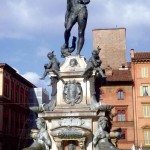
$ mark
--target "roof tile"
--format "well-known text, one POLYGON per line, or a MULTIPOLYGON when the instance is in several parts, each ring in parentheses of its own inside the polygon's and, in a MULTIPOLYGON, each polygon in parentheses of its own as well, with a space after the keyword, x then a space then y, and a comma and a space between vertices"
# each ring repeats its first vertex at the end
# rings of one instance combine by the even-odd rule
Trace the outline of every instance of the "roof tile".
POLYGON ((130 70, 113 70, 112 76, 108 76, 106 79, 108 81, 132 81, 132 77, 131 72, 130 70))
POLYGON ((132 59, 138 59, 136 60, 141 59, 150 59, 150 52, 137 52, 135 53, 134 54, 134 58, 132 59))

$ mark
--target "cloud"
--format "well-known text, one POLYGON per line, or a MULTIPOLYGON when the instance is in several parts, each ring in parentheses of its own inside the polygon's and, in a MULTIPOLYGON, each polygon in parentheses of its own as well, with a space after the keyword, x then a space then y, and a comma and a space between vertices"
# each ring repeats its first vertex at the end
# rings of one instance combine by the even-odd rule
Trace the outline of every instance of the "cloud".
MULTIPOLYGON (((53 36, 62 34, 64 31, 64 22, 66 7, 66 1, 58 1, 52 2, 52 0, 43 0, 45 1, 37 0, 12 0, 14 1, 6 0, 2 0, 0 8, 1 12, 0 17, 0 37, 3 38, 35 38, 38 36, 49 36, 47 35, 53 36)), ((148 6, 150 5, 149 0, 145 0, 144 3, 140 0, 132 1, 128 0, 124 1, 116 0, 102 0, 100 1, 92 1, 87 7, 89 11, 88 28, 88 34, 94 28, 110 28, 118 26, 119 27, 126 27, 133 30, 133 33, 137 32, 139 29, 142 30, 141 27, 142 25, 146 26, 145 31, 149 27, 150 23, 149 17, 150 15, 150 10, 148 6)))
POLYGON ((40 77, 37 73, 33 72, 27 72, 21 76, 23 76, 23 77, 38 87, 47 88, 47 86, 49 83, 49 82, 44 80, 40 80, 40 77))
POLYGON ((12 0, 14 1, 7 0, 3 0, 2 4, 0 7, 1 11, 0 18, 0 24, 1 22, 0 29, 0 37, 3 38, 11 37, 18 38, 30 38, 36 35, 46 34, 52 32, 54 27, 57 30, 60 23, 64 18, 64 14, 62 12, 63 8, 62 7, 63 2, 59 2, 51 3, 51 1, 47 0, 42 1, 38 0, 20 0, 12 0), (10 11, 5 11, 8 10, 10 11))
POLYGON ((126 36, 127 40, 127 48, 143 49, 143 50, 148 48, 146 47, 150 47, 150 40, 149 35, 150 31, 149 26, 150 26, 150 22, 149 15, 150 17, 150 12, 149 5, 150 7, 150 2, 149 0, 145 0, 144 3, 140 0, 133 1, 129 0, 124 1, 116 0, 112 0, 104 1, 106 0, 102 0, 100 1, 91 1, 91 5, 89 5, 89 9, 88 32, 93 29, 104 28, 108 28, 125 27, 127 32, 126 36))
POLYGON ((44 79, 46 80, 41 80, 38 78, 42 77, 37 74, 38 73, 32 72, 27 72, 24 74, 22 74, 23 77, 36 86, 37 86, 37 88, 43 87, 41 88, 46 89, 49 94, 50 98, 51 97, 51 93, 52 89, 51 86, 47 86, 50 85, 50 79, 46 78, 44 79))
POLYGON ((148 19, 150 14, 150 12, 149 8, 147 4, 148 2, 150 5, 150 1, 149 3, 148 0, 144 1, 147 3, 144 3, 140 0, 133 1, 125 0, 127 1, 113 0, 108 0, 107 2, 104 0, 103 0, 100 2, 94 1, 90 7, 90 12, 92 16, 90 18, 92 22, 96 25, 101 26, 106 26, 106 27, 110 25, 110 26, 115 27, 117 24, 122 26, 122 25, 126 26, 131 27, 144 24, 150 23, 150 20, 148 19), (94 9, 94 10, 91 9, 95 8, 94 9), (93 16, 95 17, 92 17, 93 16), (98 19, 95 19, 96 18, 98 19))
MULTIPOLYGON (((54 44, 54 50, 58 43, 57 39, 63 39, 64 27, 64 22, 66 7, 66 1, 61 0, 57 1, 47 0, 40 1, 42 0, 1 0, 0 11, 1 9, 0 18, 0 38, 2 39, 7 38, 16 39, 31 39, 29 40, 38 39, 43 39, 48 37, 50 42, 49 47, 53 47, 54 44), (51 40, 50 38, 54 38, 51 40)), ((91 3, 87 5, 88 10, 89 14, 87 26, 86 31, 86 38, 93 38, 91 33, 93 29, 98 28, 110 28, 123 27, 127 28, 127 37, 130 41, 129 44, 136 43, 135 45, 139 46, 139 42, 144 40, 146 46, 149 47, 150 40, 149 35, 150 18, 149 20, 150 12, 149 8, 150 4, 150 0, 144 0, 144 4, 142 0, 138 0, 134 1, 128 0, 122 1, 124 0, 96 0, 98 1, 91 0, 91 3)), ((47 52, 44 44, 42 47, 39 47, 39 52, 37 55, 43 57, 47 52)), ((75 26, 75 32, 72 31, 72 35, 77 35, 77 26, 75 26)), ((133 44, 131 47, 133 48, 133 44)))

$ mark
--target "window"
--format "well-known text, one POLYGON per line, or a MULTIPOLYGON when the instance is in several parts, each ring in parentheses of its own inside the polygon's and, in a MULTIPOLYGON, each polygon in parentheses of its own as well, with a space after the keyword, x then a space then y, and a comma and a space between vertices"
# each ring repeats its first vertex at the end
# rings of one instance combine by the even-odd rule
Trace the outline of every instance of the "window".
POLYGON ((118 100, 123 100, 124 99, 124 95, 123 90, 119 90, 118 93, 118 100))
POLYGON ((23 104, 24 104, 24 90, 21 86, 20 93, 20 103, 23 104))
POLYGON ((148 96, 148 86, 143 86, 142 89, 143 96, 148 96))
POLYGON ((121 138, 119 139, 123 140, 126 140, 127 138, 127 129, 120 129, 122 130, 121 133, 121 138))
POLYGON ((143 67, 142 69, 141 67, 141 72, 142 78, 148 78, 148 67, 143 67))
POLYGON ((20 85, 16 84, 15 89, 15 99, 16 103, 19 103, 19 86, 20 85))
POLYGON ((144 141, 145 145, 150 145, 150 129, 145 129, 144 132, 144 141))
POLYGON ((9 84, 5 83, 4 84, 4 96, 9 97, 9 84))
POLYGON ((3 113, 3 131, 8 132, 9 132, 9 116, 10 118, 9 109, 8 107, 2 107, 4 108, 3 113))
POLYGON ((4 97, 5 95, 8 99, 9 97, 9 79, 5 78, 4 79, 4 97))
POLYGON ((29 99, 28 95, 29 97, 28 92, 26 89, 25 93, 24 106, 27 107, 28 107, 28 97, 29 99))
POLYGON ((145 84, 141 86, 140 89, 140 96, 150 96, 150 86, 147 84, 145 84))
POLYGON ((117 112, 117 121, 126 121, 126 110, 124 109, 118 109, 117 112))
POLYGON ((11 124, 11 130, 14 135, 15 133, 15 114, 14 110, 12 111, 11 112, 11 122, 12 126, 11 124))
POLYGON ((19 102, 19 95, 18 91, 15 91, 15 98, 16 102, 19 102))
POLYGON ((15 82, 11 81, 11 100, 14 101, 14 83, 15 82))
POLYGON ((16 134, 18 134, 19 130, 19 112, 15 112, 15 126, 16 134))
POLYGON ((144 105, 143 108, 143 113, 144 117, 150 117, 150 105, 144 105))

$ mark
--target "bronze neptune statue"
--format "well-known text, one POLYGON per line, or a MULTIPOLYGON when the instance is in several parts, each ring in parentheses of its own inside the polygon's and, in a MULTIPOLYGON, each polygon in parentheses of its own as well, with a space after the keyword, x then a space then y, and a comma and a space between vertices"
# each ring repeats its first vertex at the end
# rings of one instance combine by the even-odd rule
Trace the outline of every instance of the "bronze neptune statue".
POLYGON ((67 0, 67 8, 65 18, 65 29, 64 36, 65 42, 63 46, 61 47, 62 51, 64 48, 64 50, 68 49, 68 52, 70 48, 69 47, 69 40, 72 27, 76 24, 74 23, 78 23, 78 34, 77 51, 77 55, 80 55, 81 50, 84 44, 84 35, 87 22, 88 14, 87 7, 86 9, 86 4, 89 4, 90 2, 90 0, 67 0))

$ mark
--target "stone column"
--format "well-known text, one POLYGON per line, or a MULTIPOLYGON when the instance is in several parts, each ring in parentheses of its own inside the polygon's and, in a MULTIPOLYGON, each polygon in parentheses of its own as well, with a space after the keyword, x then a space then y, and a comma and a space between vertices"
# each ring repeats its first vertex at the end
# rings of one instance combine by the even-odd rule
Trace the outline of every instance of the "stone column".
POLYGON ((56 145, 58 149, 59 150, 63 150, 62 143, 62 141, 56 141, 56 145))

